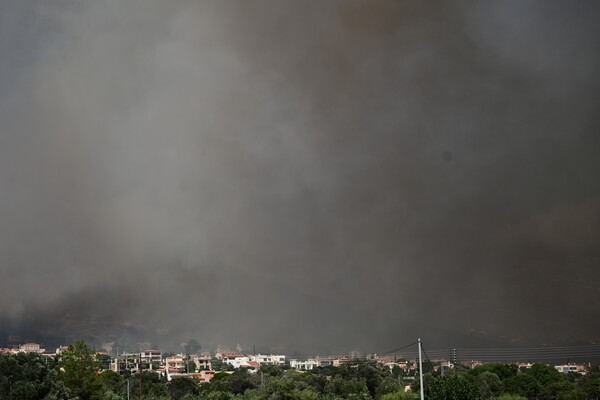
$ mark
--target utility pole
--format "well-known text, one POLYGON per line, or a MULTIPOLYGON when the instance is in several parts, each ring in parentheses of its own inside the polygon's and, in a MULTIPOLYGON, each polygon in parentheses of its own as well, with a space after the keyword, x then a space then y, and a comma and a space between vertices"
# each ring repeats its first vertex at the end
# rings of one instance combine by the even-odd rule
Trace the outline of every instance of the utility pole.
POLYGON ((127 400, 130 400, 130 380, 128 377, 127 382, 127 400))
POLYGON ((418 346, 419 366, 420 387, 420 400, 424 400, 424 390, 423 377, 422 356, 421 351, 422 353, 422 343, 420 338, 418 338, 418 346))
POLYGON ((260 371, 261 375, 261 390, 263 390, 264 386, 264 375, 262 370, 260 371))
POLYGON ((138 371, 140 376, 140 399, 141 399, 143 395, 142 386, 142 375, 141 371, 138 371))
POLYGON ((141 365, 142 359, 142 355, 140 351, 138 366, 138 372, 140 376, 140 399, 143 398, 142 379, 142 363, 141 365))

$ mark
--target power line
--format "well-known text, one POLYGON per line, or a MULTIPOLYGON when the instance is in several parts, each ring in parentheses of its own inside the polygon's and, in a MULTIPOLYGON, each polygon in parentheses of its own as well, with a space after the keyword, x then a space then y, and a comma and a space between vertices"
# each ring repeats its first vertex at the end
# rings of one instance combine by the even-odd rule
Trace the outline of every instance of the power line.
POLYGON ((418 342, 414 342, 407 345, 391 350, 384 353, 384 354, 388 354, 397 352, 398 351, 415 345, 419 343, 418 342))
POLYGON ((511 351, 503 352, 495 351, 491 352, 481 351, 461 351, 461 354, 481 354, 500 355, 523 354, 530 354, 534 355, 539 354, 581 354, 592 353, 600 351, 600 349, 590 349, 586 350, 578 350, 566 351, 568 350, 560 351, 556 350, 542 351, 511 351))
POLYGON ((525 350, 538 350, 561 349, 568 349, 573 350, 571 349, 586 348, 596 348, 600 349, 600 345, 582 345, 580 346, 557 346, 537 347, 533 347, 525 348, 527 347, 508 348, 510 347, 504 348, 474 348, 456 349, 462 351, 466 350, 481 351, 489 351, 494 350, 503 351, 512 350, 510 351, 525 350))
MULTIPOLYGON (((600 357, 600 345, 585 345, 581 346, 567 346, 507 348, 474 348, 456 349, 450 350, 446 349, 432 350, 426 355, 430 362, 431 358, 444 359, 448 359, 449 354, 458 354, 461 359, 465 359, 487 361, 512 361, 558 360, 567 359, 571 360, 578 359, 582 360, 600 357)), ((412 349, 399 353, 402 358, 411 359, 416 359, 418 352, 412 349)), ((397 352, 413 345, 412 344, 392 350, 386 353, 397 352)), ((454 355, 449 355, 452 359, 454 355)))
MULTIPOLYGON (((431 359, 438 359, 451 360, 455 361, 459 358, 463 360, 495 361, 504 362, 519 362, 542 360, 584 360, 600 358, 600 345, 582 345, 580 346, 554 346, 538 347, 496 348, 470 348, 438 349, 427 352, 422 349, 429 364, 433 367, 431 359)), ((382 354, 387 355, 392 354, 397 355, 404 359, 417 359, 418 355, 418 351, 411 347, 418 344, 418 342, 414 342, 388 351, 382 354)), ((297 356, 292 358, 300 359, 313 358, 306 356, 297 356)))
POLYGON ((532 357, 528 356, 497 357, 484 357, 480 356, 466 357, 461 357, 464 359, 484 361, 524 361, 547 360, 557 360, 572 359, 570 360, 582 359, 599 358, 600 354, 596 354, 592 355, 582 356, 567 355, 555 356, 557 355, 541 356, 536 356, 532 357))
POLYGON ((456 349, 462 359, 467 359, 485 361, 524 361, 547 360, 562 360, 566 359, 571 360, 577 359, 581 360, 600 357, 600 345, 585 345, 581 346, 556 346, 540 347, 518 348, 482 348, 456 349))
POLYGON ((432 371, 434 370, 434 367, 425 350, 423 347, 422 342, 421 344, 421 349, 427 360, 428 361, 432 371))

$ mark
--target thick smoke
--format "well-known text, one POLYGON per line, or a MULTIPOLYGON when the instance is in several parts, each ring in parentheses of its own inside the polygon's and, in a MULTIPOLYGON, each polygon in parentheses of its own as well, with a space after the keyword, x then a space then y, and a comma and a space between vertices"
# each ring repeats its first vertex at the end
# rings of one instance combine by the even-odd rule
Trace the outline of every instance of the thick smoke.
POLYGON ((80 336, 99 343, 147 341, 168 347, 192 337, 205 344, 253 345, 283 351, 384 350, 420 337, 439 346, 468 345, 477 342, 531 344, 598 341, 600 236, 600 142, 598 138, 599 71, 597 2, 530 2, 278 1, 31 1, 7 0, 0 5, 0 115, 2 122, 0 137, 0 309, 3 335, 16 334, 52 343, 80 336))

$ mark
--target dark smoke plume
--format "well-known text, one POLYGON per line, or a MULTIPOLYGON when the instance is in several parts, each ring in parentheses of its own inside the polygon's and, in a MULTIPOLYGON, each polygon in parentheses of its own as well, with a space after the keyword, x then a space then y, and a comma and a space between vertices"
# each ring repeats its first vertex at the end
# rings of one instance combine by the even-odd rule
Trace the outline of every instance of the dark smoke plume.
POLYGON ((600 257, 599 23, 597 2, 513 1, 494 2, 326 1, 132 1, 6 0, 0 4, 0 273, 0 341, 14 334, 56 345, 80 336, 97 343, 151 342, 167 348, 193 337, 203 344, 250 345, 288 352, 381 351, 421 337, 433 346, 467 346, 474 343, 529 344, 573 344, 599 341, 600 257))

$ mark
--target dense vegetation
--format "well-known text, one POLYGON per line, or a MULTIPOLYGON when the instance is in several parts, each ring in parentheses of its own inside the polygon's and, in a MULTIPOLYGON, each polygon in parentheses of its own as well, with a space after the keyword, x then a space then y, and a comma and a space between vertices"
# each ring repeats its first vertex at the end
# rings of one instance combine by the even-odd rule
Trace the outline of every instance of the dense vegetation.
MULTIPOLYGON (((168 382, 157 374, 147 371, 139 375, 120 375, 111 371, 101 371, 93 351, 82 342, 78 342, 59 356, 50 358, 32 354, 0 355, 0 400, 122 400, 127 398, 127 387, 129 382, 131 399, 164 400, 339 400, 413 400, 418 398, 419 382, 403 377, 400 369, 391 370, 368 361, 356 361, 337 367, 326 367, 303 373, 265 365, 256 374, 240 368, 232 373, 218 372, 210 383, 200 384, 192 378, 178 377, 168 382), (404 393, 404 385, 411 382, 413 392, 404 393)), ((515 365, 486 364, 464 372, 448 371, 443 377, 434 372, 425 375, 425 397, 429 400, 480 400, 487 399, 510 400, 573 400, 600 399, 600 370, 596 369, 586 375, 574 374, 561 374, 551 367, 535 363, 532 368, 519 371, 515 365)))

